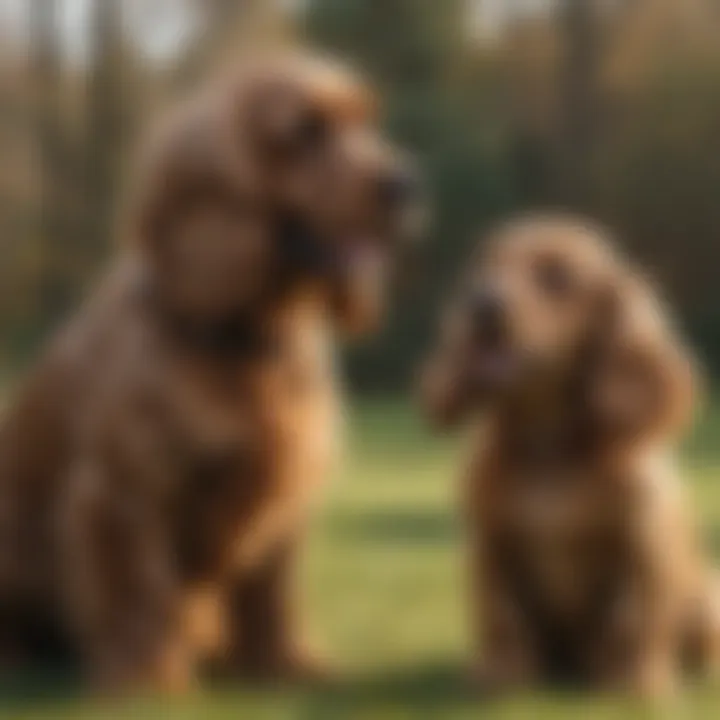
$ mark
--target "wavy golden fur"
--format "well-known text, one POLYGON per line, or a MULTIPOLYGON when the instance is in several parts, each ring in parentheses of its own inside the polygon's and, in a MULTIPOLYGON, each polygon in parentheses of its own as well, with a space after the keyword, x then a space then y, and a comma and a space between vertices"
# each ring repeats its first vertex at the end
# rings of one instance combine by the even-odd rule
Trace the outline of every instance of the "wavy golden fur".
POLYGON ((549 680, 582 681, 609 688, 625 687, 641 693, 662 694, 673 685, 683 664, 717 670, 720 665, 720 596, 702 551, 674 459, 678 437, 691 419, 696 384, 694 363, 651 287, 598 230, 581 221, 563 217, 529 217, 505 224, 482 246, 445 318, 441 340, 422 375, 422 396, 431 416, 443 426, 456 425, 474 418, 477 427, 462 500, 469 536, 473 631, 477 652, 473 673, 492 688, 522 687, 549 680))

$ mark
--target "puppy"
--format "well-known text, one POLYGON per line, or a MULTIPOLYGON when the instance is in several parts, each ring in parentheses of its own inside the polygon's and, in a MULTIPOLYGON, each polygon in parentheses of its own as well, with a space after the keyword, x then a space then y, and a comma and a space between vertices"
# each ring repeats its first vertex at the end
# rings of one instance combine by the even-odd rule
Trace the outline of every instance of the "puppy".
POLYGON ((473 672, 492 688, 514 688, 552 680, 588 682, 599 687, 627 687, 640 693, 657 694, 670 690, 683 663, 717 668, 720 661, 720 605, 689 514, 674 459, 676 441, 691 417, 694 378, 693 363, 649 286, 596 229, 570 218, 536 217, 510 222, 481 246, 445 318, 441 341, 422 374, 422 395, 429 413, 440 425, 451 426, 476 419, 473 451, 464 489, 463 510, 467 522, 471 561, 473 634, 479 653, 473 672))
POLYGON ((178 108, 150 139, 139 174, 121 251, 89 303, 62 331, 11 404, 0 429, 0 654, 5 664, 37 659, 54 645, 76 652, 92 686, 113 690, 180 689, 187 685, 204 653, 212 650, 230 671, 265 677, 304 677, 317 671, 298 627, 293 575, 313 497, 333 455, 339 411, 332 342, 337 331, 368 332, 381 316, 387 268, 404 243, 415 234, 416 181, 407 161, 378 134, 373 97, 359 77, 332 62, 303 55, 286 55, 249 63, 219 79, 178 108), (223 616, 220 648, 215 618, 223 616))

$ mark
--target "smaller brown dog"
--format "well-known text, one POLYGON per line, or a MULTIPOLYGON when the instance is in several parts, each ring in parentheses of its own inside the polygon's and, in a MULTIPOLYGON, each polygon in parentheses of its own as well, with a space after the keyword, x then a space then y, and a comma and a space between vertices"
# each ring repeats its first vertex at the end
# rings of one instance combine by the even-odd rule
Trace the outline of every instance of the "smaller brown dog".
POLYGON ((463 510, 469 523, 475 640, 484 648, 473 675, 492 689, 520 687, 548 680, 576 681, 656 695, 671 689, 682 666, 717 670, 720 665, 720 604, 683 499, 680 480, 672 460, 677 438, 690 419, 694 384, 693 364, 650 289, 594 228, 566 218, 529 218, 508 224, 485 244, 480 258, 473 263, 445 322, 440 347, 428 363, 422 379, 423 398, 432 416, 445 425, 456 425, 484 410, 466 483, 463 510))

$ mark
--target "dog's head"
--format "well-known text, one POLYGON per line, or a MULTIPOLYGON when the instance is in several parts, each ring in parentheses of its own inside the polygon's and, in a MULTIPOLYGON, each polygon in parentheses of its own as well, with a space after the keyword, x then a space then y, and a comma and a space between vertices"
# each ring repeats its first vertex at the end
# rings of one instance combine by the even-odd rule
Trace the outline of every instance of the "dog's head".
POLYGON ((483 244, 445 318, 440 346, 429 364, 424 377, 425 397, 433 414, 449 422, 475 410, 504 403, 545 402, 566 404, 602 440, 628 443, 672 434, 686 422, 691 404, 693 374, 690 361, 651 288, 595 228, 574 219, 545 217, 518 220, 503 227, 483 244))
POLYGON ((301 55, 287 55, 250 63, 193 98, 164 125, 146 153, 146 167, 136 209, 136 234, 155 271, 159 294, 177 311, 197 322, 250 314, 305 287, 322 296, 335 317, 344 325, 356 330, 371 326, 380 314, 388 269, 395 253, 418 233, 420 212, 419 182, 408 160, 384 140, 378 129, 374 99, 362 81, 350 71, 331 62, 301 55))

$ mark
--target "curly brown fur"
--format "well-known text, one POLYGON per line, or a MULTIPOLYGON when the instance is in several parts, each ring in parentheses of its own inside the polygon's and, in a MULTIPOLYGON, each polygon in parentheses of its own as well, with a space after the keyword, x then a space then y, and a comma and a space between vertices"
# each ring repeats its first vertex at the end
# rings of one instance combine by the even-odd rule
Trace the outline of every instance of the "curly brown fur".
POLYGON ((377 135, 371 99, 362 82, 332 62, 304 56, 282 56, 247 65, 206 88, 170 116, 145 149, 124 247, 93 299, 61 333, 10 406, 0 430, 0 626, 19 631, 0 634, 0 655, 7 664, 33 659, 29 639, 15 620, 21 612, 29 626, 51 625, 79 657, 93 686, 114 689, 182 689, 192 680, 199 660, 212 651, 225 667, 255 676, 294 677, 316 672, 299 630, 293 577, 311 504, 334 450, 339 408, 331 345, 336 328, 370 329, 383 307, 383 268, 410 231, 413 186, 404 160, 377 135))
POLYGON ((674 462, 676 440, 691 416, 694 379, 693 364, 650 287, 595 228, 567 218, 535 217, 509 223, 484 244, 444 322, 442 341, 424 371, 422 393, 427 409, 439 424, 447 426, 474 419, 478 423, 462 506, 468 525, 473 593, 473 632, 478 651, 474 672, 493 688, 523 686, 550 680, 581 681, 655 695, 669 690, 685 660, 707 669, 718 668, 718 602, 674 462))

